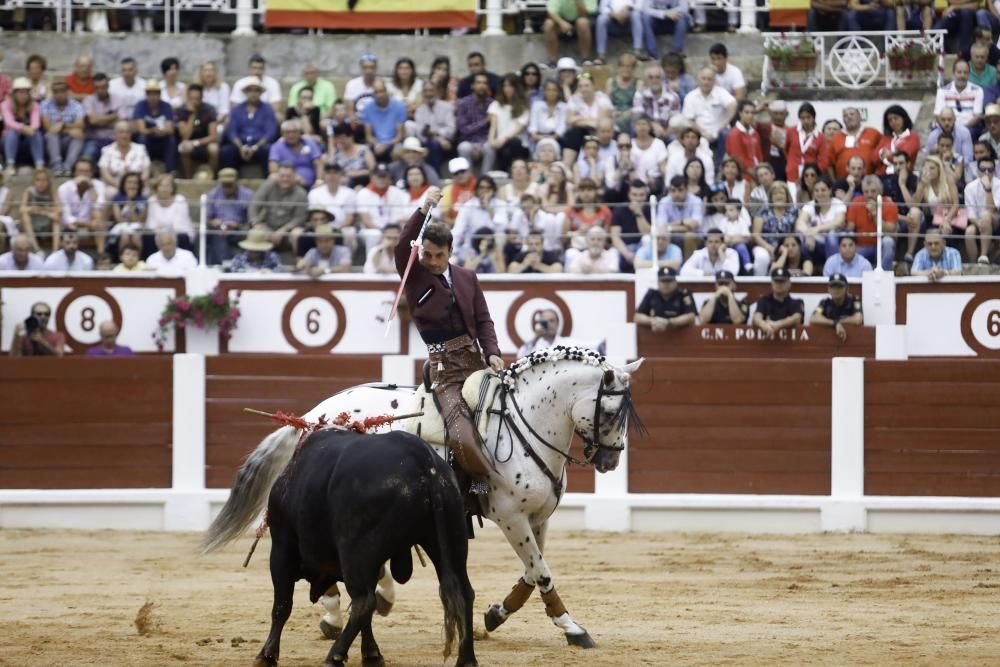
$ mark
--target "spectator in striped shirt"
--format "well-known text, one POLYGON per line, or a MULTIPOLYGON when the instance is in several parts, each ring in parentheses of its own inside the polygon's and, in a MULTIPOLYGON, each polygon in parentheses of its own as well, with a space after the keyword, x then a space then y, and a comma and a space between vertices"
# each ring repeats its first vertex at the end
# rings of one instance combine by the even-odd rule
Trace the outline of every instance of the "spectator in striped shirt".
POLYGON ((962 275, 961 257, 959 251, 946 245, 940 230, 932 228, 927 231, 923 247, 916 255, 910 273, 914 276, 927 276, 930 281, 935 282, 949 275, 962 275))

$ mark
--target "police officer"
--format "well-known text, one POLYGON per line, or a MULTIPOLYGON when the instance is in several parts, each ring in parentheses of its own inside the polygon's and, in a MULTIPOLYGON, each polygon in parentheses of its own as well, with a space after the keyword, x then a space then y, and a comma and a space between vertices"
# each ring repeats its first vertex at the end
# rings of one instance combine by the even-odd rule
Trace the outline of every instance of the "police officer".
POLYGON ((790 274, 787 268, 782 267, 774 269, 771 273, 772 292, 763 296, 758 300, 753 318, 753 325, 768 334, 773 334, 779 330, 794 327, 804 323, 804 303, 802 299, 793 298, 790 294, 790 274))
POLYGON ((716 275, 717 290, 711 294, 702 307, 700 314, 702 324, 742 324, 747 321, 749 314, 749 305, 746 299, 737 299, 733 291, 734 281, 734 274, 727 270, 721 270, 716 275))
POLYGON ((829 296, 821 301, 814 312, 810 321, 811 325, 833 326, 841 342, 847 342, 847 333, 845 325, 863 325, 863 319, 861 299, 848 293, 847 288, 847 278, 841 273, 834 273, 829 280, 829 296))
POLYGON ((697 311, 690 291, 677 285, 677 271, 669 267, 661 267, 658 272, 658 289, 649 289, 638 306, 635 315, 635 321, 637 325, 649 326, 654 331, 664 331, 668 329, 688 326, 694 323, 697 311))

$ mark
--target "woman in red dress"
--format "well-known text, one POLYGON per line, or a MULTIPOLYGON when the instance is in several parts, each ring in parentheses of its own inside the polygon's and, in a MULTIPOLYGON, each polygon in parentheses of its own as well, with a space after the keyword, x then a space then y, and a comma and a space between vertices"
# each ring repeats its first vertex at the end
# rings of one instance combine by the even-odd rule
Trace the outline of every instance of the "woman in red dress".
POLYGON ((829 142, 823 133, 816 125, 816 111, 812 104, 805 102, 798 108, 799 125, 788 130, 786 134, 785 152, 787 157, 786 176, 789 182, 798 182, 804 165, 810 163, 816 163, 822 173, 826 173, 831 161, 831 148, 829 142))
POLYGON ((918 134, 912 131, 913 124, 906 110, 901 105, 892 105, 885 110, 883 121, 883 137, 876 147, 875 153, 877 158, 875 173, 880 176, 895 173, 892 164, 892 157, 895 152, 902 151, 908 155, 909 161, 908 170, 913 171, 917 154, 920 148, 920 139, 918 134))

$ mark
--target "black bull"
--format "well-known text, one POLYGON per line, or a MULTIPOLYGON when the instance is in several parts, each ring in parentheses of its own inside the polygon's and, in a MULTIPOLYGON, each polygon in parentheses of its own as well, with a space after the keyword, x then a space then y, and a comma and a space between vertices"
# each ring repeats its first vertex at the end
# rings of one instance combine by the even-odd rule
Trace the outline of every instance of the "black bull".
POLYGON ((436 567, 445 614, 445 658, 450 652, 456 634, 460 640, 458 666, 477 665, 473 649, 472 620, 473 591, 466 570, 468 550, 463 503, 453 471, 424 441, 402 431, 370 436, 341 431, 321 431, 310 436, 294 459, 274 484, 267 505, 272 540, 270 566, 274 592, 271 629, 255 665, 277 665, 281 631, 291 612, 294 583, 303 578, 310 582, 310 600, 314 603, 332 585, 341 580, 352 600, 349 621, 328 654, 326 665, 344 666, 349 648, 359 632, 362 636, 362 655, 365 666, 384 664, 373 635, 371 623, 376 604, 375 590, 382 566, 388 560, 393 578, 401 584, 409 580, 413 567, 411 551, 414 544, 422 547, 436 567))

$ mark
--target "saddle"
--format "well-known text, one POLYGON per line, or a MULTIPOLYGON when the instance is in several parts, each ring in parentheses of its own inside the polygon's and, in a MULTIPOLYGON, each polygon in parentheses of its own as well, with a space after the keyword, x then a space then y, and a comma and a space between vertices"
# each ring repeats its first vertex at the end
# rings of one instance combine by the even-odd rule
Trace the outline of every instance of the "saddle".
MULTIPOLYGON (((411 412, 424 412, 422 416, 403 420, 400 425, 400 430, 416 435, 433 446, 444 447, 446 443, 446 431, 444 422, 437 408, 431 392, 427 368, 425 364, 424 381, 417 387, 411 412)), ((489 411, 501 386, 501 381, 498 376, 484 369, 471 374, 463 384, 462 396, 472 413, 477 430, 482 441, 486 442, 491 416, 489 411)))

